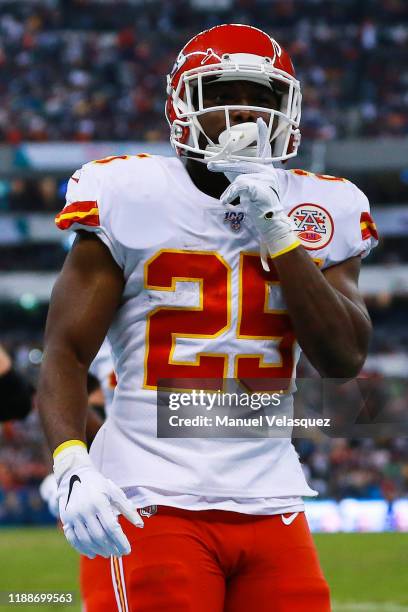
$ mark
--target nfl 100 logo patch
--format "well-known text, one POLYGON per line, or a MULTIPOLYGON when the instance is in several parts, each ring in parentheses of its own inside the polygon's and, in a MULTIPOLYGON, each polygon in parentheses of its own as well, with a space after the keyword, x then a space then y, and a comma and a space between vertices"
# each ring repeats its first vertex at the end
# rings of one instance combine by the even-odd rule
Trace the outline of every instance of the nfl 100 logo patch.
POLYGON ((245 214, 244 212, 242 212, 228 211, 224 213, 224 223, 229 223, 231 228, 234 232, 236 232, 240 231, 243 220, 244 220, 245 214))
POLYGON ((321 249, 328 245, 333 237, 334 229, 334 224, 331 216, 328 211, 321 206, 313 203, 303 203, 293 208, 288 215, 294 223, 296 235, 306 250, 316 250, 321 249))

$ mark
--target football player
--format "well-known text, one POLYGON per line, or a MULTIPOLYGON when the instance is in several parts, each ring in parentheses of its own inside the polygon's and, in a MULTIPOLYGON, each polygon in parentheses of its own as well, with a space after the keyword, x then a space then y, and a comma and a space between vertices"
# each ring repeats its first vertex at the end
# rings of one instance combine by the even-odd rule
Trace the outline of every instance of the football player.
MULTIPOLYGON (((180 157, 118 156, 85 164, 69 181, 66 206, 57 218, 58 228, 77 230, 78 236, 52 293, 38 402, 54 458, 54 471, 59 489, 59 509, 67 540, 84 555, 111 557, 113 583, 118 610, 212 611, 325 612, 330 610, 329 593, 305 519, 302 497, 316 494, 307 484, 290 438, 209 439, 156 437, 158 379, 193 379, 219 380, 227 377, 257 380, 262 391, 275 379, 293 380, 301 348, 323 377, 356 377, 366 356, 371 324, 358 288, 360 261, 377 242, 366 196, 349 181, 299 170, 289 171, 273 166, 296 155, 300 139, 301 92, 288 53, 268 34, 247 25, 221 25, 199 34, 184 46, 168 78, 166 113, 171 128, 171 141, 180 157), (96 436, 89 456, 85 444, 86 372, 107 331, 112 346, 118 380, 111 415, 96 436)), ((283 402, 291 406, 289 390, 283 402)))

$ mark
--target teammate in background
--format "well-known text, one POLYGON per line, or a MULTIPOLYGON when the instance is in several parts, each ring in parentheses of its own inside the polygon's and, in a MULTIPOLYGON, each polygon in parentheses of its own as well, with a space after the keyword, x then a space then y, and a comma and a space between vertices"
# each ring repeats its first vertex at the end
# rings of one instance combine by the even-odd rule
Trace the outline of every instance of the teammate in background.
POLYGON ((1 400, 0 417, 0 423, 11 419, 20 420, 24 419, 29 413, 32 407, 32 402, 33 388, 23 375, 17 372, 13 367, 12 360, 4 348, 0 344, 0 396, 1 400))
MULTIPOLYGON (((300 88, 287 52, 267 34, 250 26, 222 25, 197 35, 183 48, 168 79, 167 117, 171 127, 171 141, 182 159, 142 156, 109 158, 84 165, 70 180, 66 206, 57 219, 57 226, 79 232, 54 289, 47 323, 46 348, 38 400, 54 460, 54 470, 59 488, 61 517, 67 539, 77 550, 91 557, 112 555, 113 585, 119 610, 155 611, 234 612, 326 612, 330 610, 329 593, 304 516, 302 497, 316 495, 306 483, 295 451, 289 438, 213 439, 156 438, 156 391, 159 378, 214 379, 229 377, 258 379, 261 391, 275 378, 293 380, 301 348, 322 377, 355 377, 364 362, 371 330, 368 314, 358 290, 360 260, 377 241, 366 197, 348 180, 274 168, 274 164, 295 156, 300 140, 300 88), (89 456, 85 445, 86 371, 107 332, 112 346, 118 380, 111 415, 96 436, 89 456), (143 526, 136 508, 149 517, 143 526)), ((287 409, 292 406, 289 392, 283 400, 287 409)))

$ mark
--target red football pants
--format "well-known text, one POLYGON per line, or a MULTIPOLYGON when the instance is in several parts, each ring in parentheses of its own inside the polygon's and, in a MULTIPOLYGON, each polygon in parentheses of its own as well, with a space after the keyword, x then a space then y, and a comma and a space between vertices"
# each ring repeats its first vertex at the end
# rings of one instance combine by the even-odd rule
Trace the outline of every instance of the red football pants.
POLYGON ((80 588, 83 612, 93 611, 104 612, 117 611, 117 607, 114 589, 112 585, 111 560, 97 555, 93 560, 81 555, 80 560, 80 588))
POLYGON ((117 604, 113 607, 110 599, 99 605, 92 603, 92 598, 87 601, 86 612, 200 612, 247 612, 252 609, 258 612, 330 612, 329 589, 321 570, 315 549, 304 514, 300 513, 291 524, 284 524, 281 515, 269 516, 250 516, 237 513, 214 510, 202 511, 190 511, 160 506, 156 515, 146 519, 144 529, 137 528, 122 518, 121 523, 132 546, 131 555, 111 559, 112 577, 117 604))

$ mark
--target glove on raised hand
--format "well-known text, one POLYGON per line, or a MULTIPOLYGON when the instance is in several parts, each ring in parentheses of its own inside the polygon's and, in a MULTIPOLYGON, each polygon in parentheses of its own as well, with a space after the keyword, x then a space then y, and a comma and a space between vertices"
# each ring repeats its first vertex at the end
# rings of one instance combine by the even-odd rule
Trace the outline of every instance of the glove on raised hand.
MULTIPOLYGON (((294 227, 291 221, 283 210, 280 200, 279 185, 277 173, 272 164, 264 164, 247 161, 214 161, 207 164, 208 170, 215 172, 223 172, 231 183, 221 196, 220 200, 222 204, 231 207, 233 201, 238 197, 247 214, 252 221, 260 237, 261 247, 261 258, 264 269, 270 271, 266 259, 267 254, 274 258, 295 248, 300 244, 294 232, 294 227)), ((257 157, 265 158, 271 156, 271 148, 268 136, 268 129, 263 119, 257 119, 258 136, 258 146, 257 157)))

